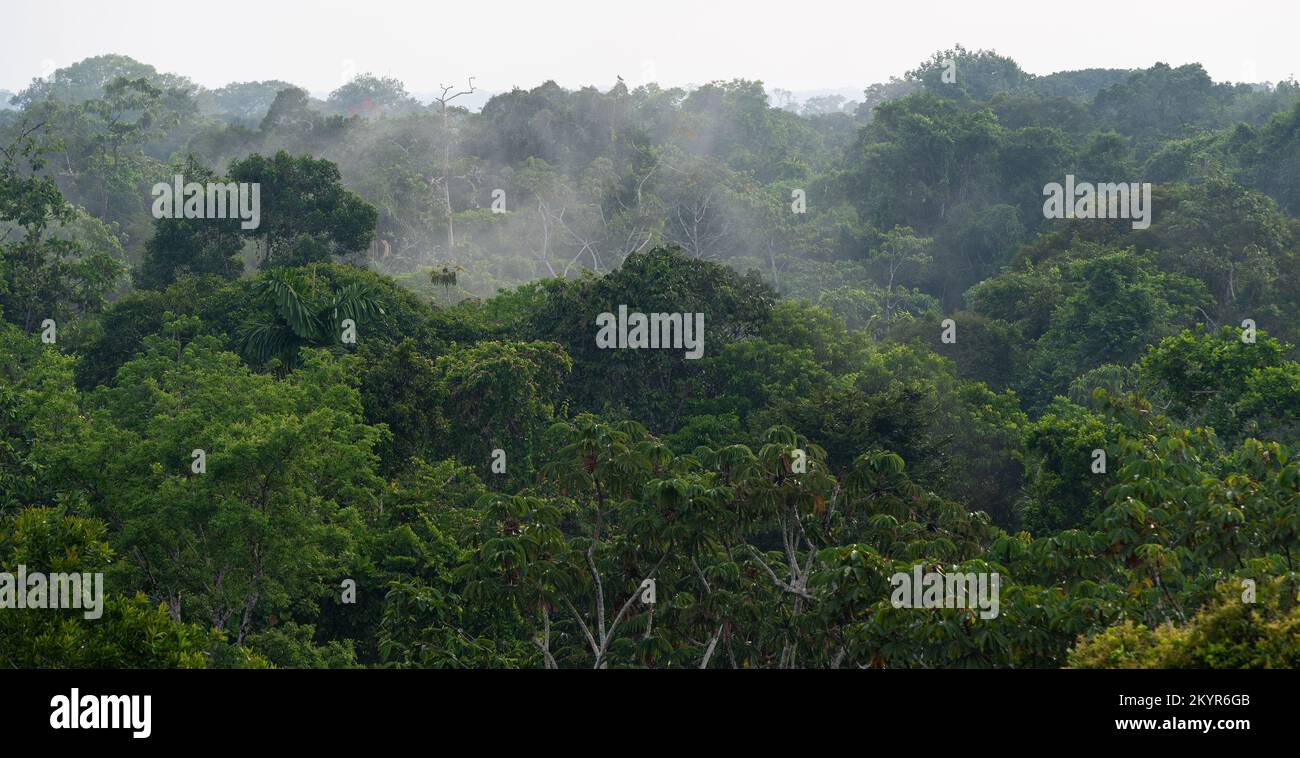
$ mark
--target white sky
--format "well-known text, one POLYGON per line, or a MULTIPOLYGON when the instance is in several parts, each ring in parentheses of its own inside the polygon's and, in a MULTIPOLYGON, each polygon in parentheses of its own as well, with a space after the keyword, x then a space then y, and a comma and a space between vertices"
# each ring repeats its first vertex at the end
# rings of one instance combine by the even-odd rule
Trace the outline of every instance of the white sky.
POLYGON ((937 50, 959 42, 969 48, 990 48, 1013 58, 1032 74, 1090 67, 1146 67, 1155 62, 1201 62, 1217 81, 1275 81, 1300 72, 1295 39, 1300 26, 1300 0, 1252 0, 1230 3, 1201 0, 1130 0, 1121 3, 1072 0, 913 0, 884 4, 863 0, 657 0, 648 3, 625 0, 352 0, 0 0, 0 88, 17 91, 41 74, 95 54, 122 53, 214 88, 232 81, 283 79, 316 92, 329 92, 354 73, 367 71, 399 77, 414 94, 475 76, 479 87, 492 91, 534 86, 550 78, 569 88, 591 83, 606 89, 620 74, 632 87, 649 79, 672 86, 735 78, 760 79, 771 89, 860 88, 906 71, 937 50))

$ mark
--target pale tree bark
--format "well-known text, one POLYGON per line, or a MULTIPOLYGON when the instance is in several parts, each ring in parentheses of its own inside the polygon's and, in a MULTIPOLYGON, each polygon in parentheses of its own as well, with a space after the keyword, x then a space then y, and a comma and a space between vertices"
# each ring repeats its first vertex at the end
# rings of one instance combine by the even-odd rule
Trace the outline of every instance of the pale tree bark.
MULTIPOLYGON (((787 566, 787 578, 783 580, 752 545, 745 546, 778 588, 795 596, 792 615, 797 618, 816 598, 806 589, 813 571, 817 550, 816 545, 806 533, 796 507, 792 505, 780 519, 780 528, 787 566), (800 540, 807 546, 802 566, 799 558, 799 548, 800 540)), ((797 643, 792 639, 784 645, 778 659, 778 668, 794 668, 797 664, 797 643)))
POLYGON ((610 645, 617 636, 618 629, 628 612, 641 594, 641 588, 645 580, 651 580, 670 555, 666 552, 622 605, 613 619, 606 625, 605 613, 606 613, 600 574, 595 565, 592 554, 589 549, 588 563, 596 590, 596 628, 595 633, 568 597, 560 596, 563 602, 577 623, 592 651, 594 662, 593 669, 608 669, 608 662, 605 657, 610 645))
POLYGON ((534 643, 538 646, 542 653, 544 658, 544 667, 547 669, 558 669, 558 666, 550 650, 551 630, 551 622, 549 610, 544 606, 540 609, 543 620, 543 631, 540 638, 534 638, 534 643))
POLYGON ((448 104, 458 97, 474 93, 475 89, 473 82, 473 77, 469 77, 468 90, 455 90, 454 86, 439 85, 443 93, 434 99, 441 105, 441 112, 443 136, 443 154, 441 183, 442 187, 447 227, 447 256, 450 260, 454 247, 454 235, 453 210, 450 198, 451 164, 451 153, 453 138, 450 126, 448 104))
POLYGON ((724 625, 720 624, 716 632, 711 639, 707 647, 704 656, 698 668, 702 670, 707 668, 710 660, 715 650, 717 644, 723 632, 724 625))

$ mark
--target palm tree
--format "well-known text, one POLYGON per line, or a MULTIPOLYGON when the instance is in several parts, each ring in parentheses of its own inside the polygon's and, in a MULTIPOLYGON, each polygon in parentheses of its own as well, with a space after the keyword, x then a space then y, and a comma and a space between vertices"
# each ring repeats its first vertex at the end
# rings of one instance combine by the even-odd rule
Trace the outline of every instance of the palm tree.
POLYGON ((430 280, 433 284, 441 286, 448 291, 452 287, 456 286, 459 273, 465 270, 458 265, 452 264, 450 265, 443 265, 440 269, 435 265, 429 272, 430 280))
POLYGON ((385 313, 378 303, 378 295, 368 284, 356 282, 333 288, 332 296, 328 302, 313 302, 305 282, 293 269, 274 269, 265 272, 253 288, 255 297, 264 305, 263 319, 245 323, 241 330, 240 350, 251 362, 264 363, 277 356, 288 366, 296 363, 298 352, 304 346, 326 347, 339 342, 343 320, 350 319, 359 324, 365 319, 385 313))

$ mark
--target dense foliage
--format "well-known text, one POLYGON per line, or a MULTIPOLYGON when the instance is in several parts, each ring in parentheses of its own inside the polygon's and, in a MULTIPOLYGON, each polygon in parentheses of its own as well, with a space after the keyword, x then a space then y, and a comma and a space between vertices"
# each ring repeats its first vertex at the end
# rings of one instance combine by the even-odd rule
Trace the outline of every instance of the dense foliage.
POLYGON ((956 47, 865 93, 856 109, 830 101, 775 108, 758 81, 713 82, 694 89, 538 87, 495 95, 479 112, 412 99, 397 80, 363 74, 322 101, 285 82, 235 83, 214 92, 120 55, 89 58, 32 84, 0 116, 0 571, 103 572, 107 591, 102 619, 70 611, 0 609, 0 665, 26 667, 1293 667, 1300 663, 1300 354, 1300 86, 1214 83, 1198 65, 1029 75, 1007 57, 956 47), (1042 188, 1069 175, 1096 182, 1154 182, 1150 227, 1119 219, 1045 219, 1042 188), (704 313, 702 358, 671 349, 601 349, 596 319, 623 306, 647 313, 704 313), (258 183, 261 221, 155 217, 151 187, 178 174, 193 182, 258 183), (999 575, 1000 609, 896 607, 890 577, 920 571, 999 575))

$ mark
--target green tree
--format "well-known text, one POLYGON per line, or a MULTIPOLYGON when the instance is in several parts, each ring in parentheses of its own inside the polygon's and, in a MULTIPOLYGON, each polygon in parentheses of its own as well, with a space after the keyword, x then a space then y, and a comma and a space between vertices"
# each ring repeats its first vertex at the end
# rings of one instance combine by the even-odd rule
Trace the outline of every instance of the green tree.
POLYGON ((341 339, 349 328, 347 321, 357 330, 370 325, 370 320, 383 314, 375 292, 360 281, 338 286, 321 298, 316 282, 302 271, 293 269, 273 269, 263 273, 253 287, 253 293, 263 306, 262 319, 244 325, 240 336, 242 352, 256 363, 265 363, 274 357, 291 365, 296 362, 300 349, 307 346, 321 347, 341 344, 341 339))
MULTIPOLYGON (((154 221, 152 235, 145 245, 144 256, 132 279, 138 288, 162 289, 181 276, 211 274, 227 279, 237 278, 244 270, 240 255, 245 241, 240 228, 241 220, 232 214, 230 218, 159 218, 154 221)), ((177 170, 187 181, 202 184, 225 182, 191 156, 177 170)))
POLYGON ((142 354, 119 369, 116 386, 100 388, 87 397, 84 413, 93 420, 82 439, 66 439, 47 453, 63 490, 88 493, 89 507, 114 527, 109 539, 128 561, 124 573, 153 600, 165 603, 173 619, 198 621, 229 634, 237 644, 283 614, 312 613, 337 580, 338 562, 350 547, 349 514, 374 510, 378 486, 372 449, 382 432, 362 423, 360 401, 353 384, 359 371, 354 358, 335 359, 321 350, 308 354, 299 370, 282 379, 252 373, 232 354, 220 352, 214 339, 200 336, 188 344, 149 336, 142 354))
POLYGON ((305 155, 294 157, 283 150, 269 158, 256 154, 232 162, 227 173, 232 181, 260 184, 261 224, 248 233, 257 245, 258 264, 263 267, 300 265, 358 253, 370 244, 378 217, 375 209, 343 186, 337 166, 329 161, 305 155))
MULTIPOLYGON (((209 649, 222 643, 220 635, 174 620, 161 605, 147 601, 142 595, 119 594, 105 586, 99 618, 87 619, 83 609, 7 609, 0 616, 0 656, 10 668, 206 668, 209 649)), ((0 568, 9 573, 22 564, 29 573, 105 573, 114 558, 114 552, 105 540, 106 525, 97 520, 67 514, 60 509, 32 507, 0 518, 0 568)))
POLYGON ((0 314, 29 332, 47 318, 61 323, 76 314, 100 309, 125 267, 107 251, 86 249, 80 241, 58 237, 54 232, 77 219, 78 211, 65 200, 52 178, 44 173, 48 146, 39 143, 34 135, 41 127, 37 126, 24 128, 11 144, 0 148, 0 222, 17 228, 18 239, 0 241, 0 314))

